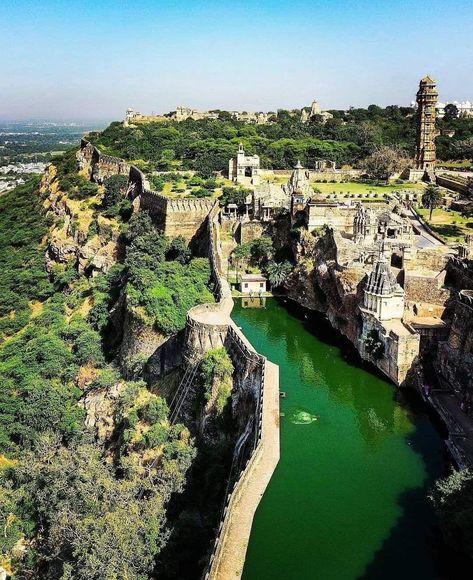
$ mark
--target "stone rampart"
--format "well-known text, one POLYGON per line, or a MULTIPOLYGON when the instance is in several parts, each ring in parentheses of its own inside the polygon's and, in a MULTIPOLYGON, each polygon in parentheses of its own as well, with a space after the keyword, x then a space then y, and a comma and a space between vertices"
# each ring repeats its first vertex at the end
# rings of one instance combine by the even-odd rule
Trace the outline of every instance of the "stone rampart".
POLYGON ((101 153, 94 145, 82 137, 79 151, 77 156, 80 170, 87 170, 90 179, 100 184, 110 176, 119 174, 128 176, 130 169, 130 165, 122 159, 101 153))
POLYGON ((206 579, 216 579, 237 578, 241 576, 254 513, 279 459, 279 387, 277 367, 258 354, 230 317, 233 306, 230 285, 220 274, 221 257, 219 231, 219 209, 217 201, 210 211, 206 223, 209 256, 216 303, 196 306, 187 313, 185 358, 189 361, 200 359, 210 348, 225 347, 231 358, 235 368, 234 379, 239 391, 235 397, 250 396, 253 401, 251 417, 239 418, 241 431, 236 444, 220 523, 205 574, 206 579))
POLYGON ((156 226, 163 231, 166 236, 173 237, 182 236, 189 243, 194 243, 203 233, 207 217, 215 202, 213 198, 188 198, 172 199, 151 190, 148 182, 140 169, 119 158, 103 154, 86 139, 82 139, 80 150, 77 156, 80 170, 86 170, 91 180, 100 183, 112 175, 122 174, 128 176, 127 196, 132 200, 136 200, 136 206, 149 212, 156 226))

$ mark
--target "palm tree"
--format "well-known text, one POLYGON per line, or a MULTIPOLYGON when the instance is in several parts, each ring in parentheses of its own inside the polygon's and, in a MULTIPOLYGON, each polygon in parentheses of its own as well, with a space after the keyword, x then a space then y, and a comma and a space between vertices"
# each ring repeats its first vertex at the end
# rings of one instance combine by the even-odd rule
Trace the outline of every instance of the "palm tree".
POLYGON ((422 203, 424 207, 430 209, 429 218, 429 222, 432 218, 433 209, 439 206, 442 202, 443 196, 438 186, 431 184, 426 189, 422 197, 422 203))
POLYGON ((270 282, 273 287, 277 287, 282 285, 289 275, 292 269, 291 265, 287 260, 282 262, 271 262, 267 265, 266 269, 266 273, 270 282))

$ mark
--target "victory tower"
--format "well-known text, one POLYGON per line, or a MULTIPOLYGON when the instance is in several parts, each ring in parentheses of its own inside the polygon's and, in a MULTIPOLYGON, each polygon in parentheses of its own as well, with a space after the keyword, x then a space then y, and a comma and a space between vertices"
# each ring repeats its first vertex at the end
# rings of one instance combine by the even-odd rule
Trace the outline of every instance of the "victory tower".
POLYGON ((438 92, 436 87, 436 83, 431 77, 427 76, 420 81, 419 88, 416 99, 418 108, 417 113, 417 129, 415 159, 415 167, 417 170, 430 171, 434 169, 436 158, 436 153, 435 138, 437 134, 435 125, 436 115, 436 107, 438 96, 438 92))

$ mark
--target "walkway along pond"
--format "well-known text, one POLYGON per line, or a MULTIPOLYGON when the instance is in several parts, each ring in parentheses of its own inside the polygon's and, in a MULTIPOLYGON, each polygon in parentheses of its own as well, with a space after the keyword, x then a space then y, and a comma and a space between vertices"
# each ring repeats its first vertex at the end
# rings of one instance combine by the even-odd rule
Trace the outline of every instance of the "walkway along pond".
POLYGON ((444 474, 447 460, 443 440, 431 420, 423 403, 413 393, 397 391, 393 385, 358 365, 353 349, 336 334, 322 316, 273 299, 267 299, 264 308, 243 308, 241 301, 236 301, 232 316, 256 350, 280 366, 280 388, 288 394, 281 401, 281 459, 256 513, 243 574, 243 580, 351 580, 362 578, 417 580, 453 577, 441 572, 442 562, 437 554, 443 552, 433 511, 425 495, 436 478, 444 474))

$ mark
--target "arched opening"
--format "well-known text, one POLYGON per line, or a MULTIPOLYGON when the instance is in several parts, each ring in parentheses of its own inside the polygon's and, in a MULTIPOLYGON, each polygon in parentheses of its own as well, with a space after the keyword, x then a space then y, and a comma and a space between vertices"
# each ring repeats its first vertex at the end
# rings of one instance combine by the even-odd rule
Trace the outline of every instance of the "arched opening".
POLYGON ((252 168, 250 167, 245 167, 245 177, 252 177, 252 168))

